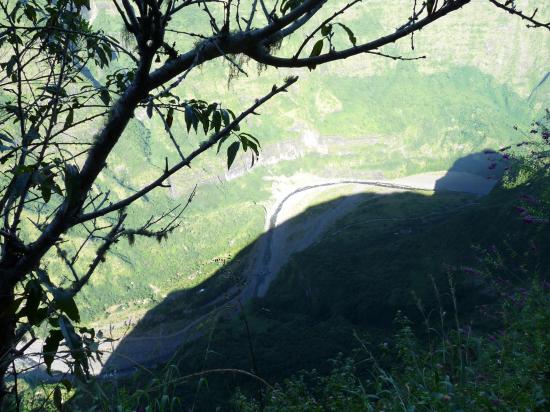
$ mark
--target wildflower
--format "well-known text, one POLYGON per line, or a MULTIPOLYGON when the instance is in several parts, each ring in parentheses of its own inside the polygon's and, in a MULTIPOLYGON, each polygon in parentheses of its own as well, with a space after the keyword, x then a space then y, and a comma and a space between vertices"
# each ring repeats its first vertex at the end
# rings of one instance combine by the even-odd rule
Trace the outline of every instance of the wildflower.
POLYGON ((518 212, 522 215, 526 214, 527 212, 528 211, 524 208, 519 206, 517 206, 516 205, 515 210, 518 212))
POLYGON ((529 224, 534 223, 548 223, 548 219, 542 218, 537 217, 529 215, 527 215, 523 217, 524 224, 525 223, 529 224))

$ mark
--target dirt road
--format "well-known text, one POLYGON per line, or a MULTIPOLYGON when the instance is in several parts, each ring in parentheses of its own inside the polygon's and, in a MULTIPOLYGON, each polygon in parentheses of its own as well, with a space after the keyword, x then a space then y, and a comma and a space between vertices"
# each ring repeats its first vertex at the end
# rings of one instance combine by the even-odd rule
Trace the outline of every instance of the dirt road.
MULTIPOLYGON (((106 378, 126 375, 134 371, 138 367, 150 367, 168 359, 175 353, 178 347, 202 335, 199 326, 223 310, 238 312, 238 302, 244 303, 254 297, 261 297, 265 295, 271 283, 292 254, 305 249, 314 243, 328 227, 351 211, 361 202, 359 196, 344 196, 331 203, 331 207, 311 216, 300 220, 299 224, 281 225, 306 207, 314 203, 319 194, 344 189, 346 194, 364 193, 376 189, 380 194, 384 193, 408 191, 431 191, 435 189, 468 192, 478 195, 488 194, 496 182, 481 182, 479 176, 464 174, 448 179, 449 187, 441 186, 442 176, 450 174, 441 172, 411 176, 393 181, 338 179, 322 179, 315 176, 301 176, 296 182, 280 187, 270 208, 267 209, 265 233, 256 244, 250 258, 245 276, 248 281, 244 288, 233 287, 217 298, 200 308, 201 315, 175 331, 154 336, 137 336, 133 334, 118 342, 102 348, 105 352, 102 361, 93 363, 92 367, 95 374, 101 374, 106 378), (105 370, 103 366, 108 360, 109 370, 105 370)), ((44 377, 44 371, 32 366, 41 364, 41 358, 36 355, 23 358, 18 365, 30 370, 32 375, 44 377)), ((62 373, 67 371, 63 362, 54 362, 52 369, 62 373)), ((29 351, 40 353, 42 342, 37 341, 29 351)))

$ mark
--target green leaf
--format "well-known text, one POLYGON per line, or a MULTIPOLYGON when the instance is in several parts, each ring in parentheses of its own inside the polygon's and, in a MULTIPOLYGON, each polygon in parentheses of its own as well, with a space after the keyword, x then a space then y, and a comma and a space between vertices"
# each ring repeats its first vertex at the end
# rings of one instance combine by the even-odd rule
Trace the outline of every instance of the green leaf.
POLYGON ((427 0, 426 3, 428 15, 431 15, 434 11, 435 1, 433 0, 427 0))
POLYGON ((218 133, 221 127, 221 115, 220 111, 214 111, 212 120, 211 125, 211 129, 214 129, 216 133, 218 133))
POLYGON ((92 340, 93 339, 94 339, 96 335, 95 329, 94 328, 80 327, 79 326, 79 331, 81 334, 86 333, 90 334, 92 340))
POLYGON ((206 112, 208 116, 212 113, 214 112, 218 105, 217 103, 213 103, 207 106, 206 112))
POLYGON ((230 109, 226 109, 229 113, 231 116, 232 120, 235 120, 236 118, 236 116, 234 112, 230 109))
POLYGON ((345 30, 351 43, 355 46, 356 46, 357 39, 351 29, 345 25, 341 23, 336 23, 345 30))
POLYGON ((196 114, 201 124, 202 124, 204 133, 207 134, 209 128, 209 124, 210 120, 209 121, 209 116, 206 110, 202 110, 201 112, 200 110, 196 112, 196 114))
POLYGON ((74 110, 72 107, 69 111, 65 120, 65 123, 64 128, 67 129, 73 124, 74 116, 74 110))
POLYGON ((100 67, 108 66, 109 62, 109 59, 106 54, 105 51, 98 47, 94 49, 95 53, 99 58, 99 63, 100 67))
MULTIPOLYGON (((236 119, 236 115, 235 114, 232 110, 228 109, 226 109, 226 110, 232 118, 229 120, 233 121, 236 119)), ((232 129, 234 131, 240 131, 240 127, 239 123, 236 123, 232 129)))
POLYGON ((172 125, 173 121, 173 117, 174 109, 171 107, 170 107, 167 113, 166 120, 166 125, 168 129, 170 129, 172 125))
POLYGON ((63 410, 62 399, 62 395, 60 386, 56 386, 54 389, 53 398, 54 404, 56 408, 58 411, 62 411, 63 410))
POLYGON ((82 340, 80 336, 76 334, 74 328, 69 319, 62 315, 59 319, 59 325, 67 346, 70 348, 71 354, 74 359, 76 363, 76 367, 75 371, 77 375, 81 375, 83 371, 81 370, 88 371, 88 362, 85 354, 82 349, 82 340))
POLYGON ((55 299, 55 305, 58 309, 64 313, 72 320, 76 322, 80 322, 80 317, 79 312, 73 297, 69 293, 64 291, 56 294, 55 299))
POLYGON ((38 280, 32 279, 25 285, 25 291, 26 301, 25 305, 18 315, 18 318, 26 316, 32 325, 37 325, 43 321, 43 315, 38 308, 41 302, 43 294, 43 291, 38 280))
POLYGON ((17 61, 17 59, 15 55, 14 55, 5 63, 3 65, 5 69, 9 77, 13 72, 14 67, 17 61))
POLYGON ((27 18, 33 22, 33 23, 36 22, 36 12, 35 8, 31 5, 30 4, 26 4, 25 7, 24 12, 27 18))
POLYGON ((221 112, 221 114, 223 122, 224 127, 226 127, 229 125, 230 121, 230 116, 228 111, 224 109, 222 109, 221 112))
POLYGON ((167 394, 163 394, 161 398, 160 407, 160 411, 168 411, 170 400, 169 396, 167 394))
POLYGON ((39 138, 40 138, 39 132, 34 128, 31 128, 27 133, 25 136, 25 140, 29 142, 29 143, 39 138))
POLYGON ((49 85, 42 88, 45 91, 53 95, 58 95, 62 97, 66 97, 68 95, 67 94, 64 88, 61 87, 56 85, 49 85))
POLYGON ((323 39, 321 39, 317 41, 313 47, 312 51, 311 52, 310 57, 315 57, 320 55, 322 51, 323 45, 323 39))
POLYGON ((35 325, 40 325, 48 316, 48 309, 47 307, 43 307, 36 310, 35 314, 32 319, 32 324, 35 325))
POLYGON ((40 185, 40 189, 42 197, 43 198, 45 203, 48 203, 51 198, 52 190, 51 191, 51 187, 47 182, 45 183, 40 185))
POLYGON ((322 26, 321 30, 321 34, 324 36, 326 36, 332 32, 332 26, 333 25, 330 24, 322 26))
POLYGON ((227 162, 228 170, 229 170, 234 161, 240 146, 240 142, 234 142, 228 147, 227 152, 227 162))
POLYGON ((200 121, 199 116, 199 112, 197 108, 196 107, 192 107, 193 113, 193 117, 192 124, 193 128, 195 131, 195 133, 198 133, 198 126, 200 121))
POLYGON ((53 327, 55 328, 59 328, 59 318, 57 317, 49 317, 48 319, 48 323, 53 327))
POLYGON ((185 111, 185 121, 187 129, 188 134, 189 133, 191 128, 196 120, 195 114, 191 106, 186 104, 184 107, 185 111))
POLYGON ((8 151, 13 149, 13 146, 10 145, 8 146, 1 143, 0 144, 0 152, 8 151))
POLYGON ((71 383, 68 379, 63 379, 62 381, 61 379, 61 384, 63 384, 63 385, 67 391, 70 391, 72 388, 73 387, 71 383))
POLYGON ((63 338, 63 335, 59 329, 52 329, 49 334, 44 343, 43 350, 43 355, 44 361, 46 365, 48 374, 51 374, 51 366, 57 352, 59 345, 63 338))
POLYGON ((249 141, 248 142, 248 146, 252 149, 256 156, 259 156, 259 152, 258 147, 255 142, 249 141))
POLYGON ((19 118, 20 119, 26 117, 23 115, 22 117, 21 112, 17 106, 10 104, 4 104, 3 109, 7 112, 13 114, 19 118))

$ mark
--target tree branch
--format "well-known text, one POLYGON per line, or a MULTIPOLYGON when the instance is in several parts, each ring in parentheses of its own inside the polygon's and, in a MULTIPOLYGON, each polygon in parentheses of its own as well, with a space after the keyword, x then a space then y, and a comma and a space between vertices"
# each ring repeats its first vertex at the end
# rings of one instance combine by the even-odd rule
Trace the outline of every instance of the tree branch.
POLYGON ((296 77, 290 77, 282 86, 278 87, 274 86, 271 92, 261 98, 256 100, 254 104, 244 111, 225 127, 206 141, 202 143, 200 147, 193 152, 183 160, 164 172, 155 180, 137 192, 125 199, 115 203, 103 209, 81 215, 75 223, 82 223, 105 215, 126 207, 138 199, 139 199, 154 189, 161 186, 166 179, 174 174, 185 166, 189 166, 192 160, 213 146, 229 133, 243 120, 249 115, 254 113, 257 108, 261 106, 277 94, 287 91, 288 87, 295 83, 299 79, 296 77))
POLYGON ((454 0, 446 3, 443 7, 424 18, 395 32, 359 46, 355 46, 350 48, 335 52, 328 53, 313 57, 298 59, 300 58, 289 58, 273 56, 267 51, 265 47, 258 47, 247 55, 260 63, 277 67, 308 67, 346 58, 375 50, 381 47, 392 43, 417 31, 439 19, 469 3, 472 0, 454 0))
POLYGON ((501 9, 506 11, 511 14, 518 16, 522 19, 527 21, 531 23, 528 27, 536 28, 541 27, 550 30, 550 22, 545 23, 535 20, 535 16, 537 13, 538 9, 536 9, 531 16, 526 14, 520 10, 516 9, 514 2, 510 2, 508 1, 504 4, 501 3, 495 0, 489 0, 492 4, 501 9))

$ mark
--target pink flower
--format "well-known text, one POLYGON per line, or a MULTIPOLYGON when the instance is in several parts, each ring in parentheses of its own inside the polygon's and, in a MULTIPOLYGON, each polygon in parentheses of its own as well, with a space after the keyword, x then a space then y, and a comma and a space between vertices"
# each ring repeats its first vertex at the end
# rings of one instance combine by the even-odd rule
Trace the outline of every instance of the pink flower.
POLYGON ((516 206, 515 208, 517 212, 518 212, 522 215, 524 215, 528 212, 527 211, 526 209, 522 207, 516 206))
POLYGON ((527 215, 523 217, 524 224, 525 223, 529 224, 534 223, 538 223, 536 224, 544 223, 548 223, 548 219, 536 217, 528 215, 527 215))

